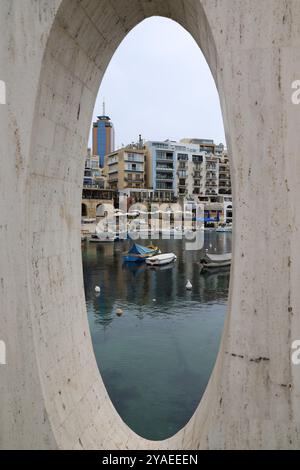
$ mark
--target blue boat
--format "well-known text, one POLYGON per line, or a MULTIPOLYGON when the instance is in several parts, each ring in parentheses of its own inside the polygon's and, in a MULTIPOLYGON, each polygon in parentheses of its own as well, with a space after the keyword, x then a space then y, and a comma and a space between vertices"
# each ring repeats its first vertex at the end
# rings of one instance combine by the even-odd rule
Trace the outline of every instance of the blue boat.
POLYGON ((143 263, 148 258, 160 253, 160 252, 159 248, 155 246, 150 245, 152 246, 147 247, 137 244, 133 244, 129 251, 124 254, 123 259, 124 262, 135 263, 143 263))

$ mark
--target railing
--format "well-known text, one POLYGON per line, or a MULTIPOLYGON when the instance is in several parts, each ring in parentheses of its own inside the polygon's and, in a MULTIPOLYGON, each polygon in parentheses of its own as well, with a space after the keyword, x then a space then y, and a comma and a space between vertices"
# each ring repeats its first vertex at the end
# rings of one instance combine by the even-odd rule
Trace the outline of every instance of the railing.
POLYGON ((213 171, 217 171, 217 167, 216 166, 206 165, 206 169, 209 170, 213 171))
POLYGON ((87 189, 88 190, 97 190, 102 189, 100 190, 105 190, 104 186, 95 184, 88 185, 86 184, 84 185, 83 186, 83 190, 87 189))
POLYGON ((173 166, 171 167, 167 166, 163 166, 157 165, 156 168, 158 170, 162 170, 162 171, 166 170, 169 171, 173 171, 173 166))
POLYGON ((217 181, 217 177, 216 176, 206 175, 206 179, 208 180, 217 181))
POLYGON ((110 189, 106 189, 95 187, 84 187, 84 189, 82 193, 82 199, 86 200, 91 199, 112 200, 117 193, 115 190, 110 189))
POLYGON ((158 161, 173 161, 173 157, 168 157, 164 156, 166 157, 161 156, 157 156, 156 159, 158 161))

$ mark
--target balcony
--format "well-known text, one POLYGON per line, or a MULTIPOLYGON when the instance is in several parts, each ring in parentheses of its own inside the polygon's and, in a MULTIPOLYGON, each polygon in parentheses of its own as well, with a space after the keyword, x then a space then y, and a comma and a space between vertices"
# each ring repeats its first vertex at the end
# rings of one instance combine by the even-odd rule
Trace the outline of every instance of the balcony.
POLYGON ((206 179, 212 181, 217 181, 217 177, 215 176, 210 175, 206 175, 206 179))
POLYGON ((219 171, 222 172, 230 172, 230 170, 229 166, 223 165, 219 165, 219 171))
POLYGON ((125 154, 124 159, 125 162, 137 163, 141 163, 143 164, 145 160, 143 155, 139 156, 135 155, 125 154))
POLYGON ((209 190, 205 192, 205 195, 209 196, 210 195, 217 195, 217 192, 215 191, 209 191, 209 190))
POLYGON ((165 165, 157 165, 156 168, 157 170, 164 171, 173 171, 173 165, 169 166, 165 165))
POLYGON ((138 173, 144 173, 144 170, 142 169, 135 169, 125 168, 125 172, 138 173))
POLYGON ((169 180, 173 181, 174 178, 173 173, 164 173, 166 174, 157 173, 156 175, 156 179, 159 180, 169 180))
POLYGON ((156 178, 157 183, 172 183, 173 185, 173 178, 156 178))
POLYGON ((161 156, 157 156, 156 159, 157 162, 161 161, 166 162, 166 161, 171 162, 169 161, 173 162, 173 157, 161 156))
POLYGON ((173 191, 173 187, 172 184, 166 185, 168 184, 159 183, 161 184, 157 184, 157 186, 156 190, 164 190, 173 191))
POLYGON ((207 166, 206 164, 206 170, 212 171, 216 172, 217 171, 217 167, 216 165, 212 165, 208 164, 207 166))

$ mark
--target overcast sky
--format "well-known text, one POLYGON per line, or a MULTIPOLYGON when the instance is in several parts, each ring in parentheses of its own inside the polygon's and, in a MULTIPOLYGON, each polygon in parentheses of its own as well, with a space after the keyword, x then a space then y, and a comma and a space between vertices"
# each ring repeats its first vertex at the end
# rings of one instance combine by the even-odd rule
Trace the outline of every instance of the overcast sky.
POLYGON ((94 118, 102 112, 103 98, 106 103, 106 112, 111 118, 115 127, 117 148, 137 140, 139 133, 148 140, 179 140, 185 137, 193 137, 214 139, 216 143, 225 142, 223 126, 218 94, 211 74, 205 59, 196 43, 186 30, 171 20, 155 16, 142 22, 128 34, 115 53, 104 76, 95 105, 94 118))

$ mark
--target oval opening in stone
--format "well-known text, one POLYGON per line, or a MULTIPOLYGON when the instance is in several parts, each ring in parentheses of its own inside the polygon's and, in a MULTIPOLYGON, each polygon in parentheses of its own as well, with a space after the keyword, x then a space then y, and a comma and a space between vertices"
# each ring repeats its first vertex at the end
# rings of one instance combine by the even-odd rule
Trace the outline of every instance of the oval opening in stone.
POLYGON ((179 431, 191 418, 205 390, 217 356, 225 316, 231 266, 203 267, 200 261, 207 252, 214 254, 231 253, 232 204, 229 165, 218 95, 212 75, 198 46, 186 30, 173 21, 158 16, 144 21, 129 33, 116 52, 105 74, 96 103, 85 171, 82 207, 82 252, 86 303, 94 350, 100 372, 112 401, 121 418, 139 435, 152 440, 162 440, 179 431), (204 204, 204 247, 193 249, 183 234, 176 233, 177 214, 185 201, 204 204), (119 209, 120 195, 126 198, 126 209, 136 202, 138 225, 142 239, 112 241, 110 226, 103 224, 119 209), (143 262, 124 262, 124 254, 135 242, 144 246, 152 244, 158 246, 162 253, 175 253, 177 260, 162 266, 152 267, 143 262), (142 236, 147 214, 153 210, 170 213, 170 234, 163 230, 156 239, 153 232, 150 237, 142 236), (102 233, 93 234, 99 221, 102 233), (105 240, 98 235, 108 232, 105 240))

